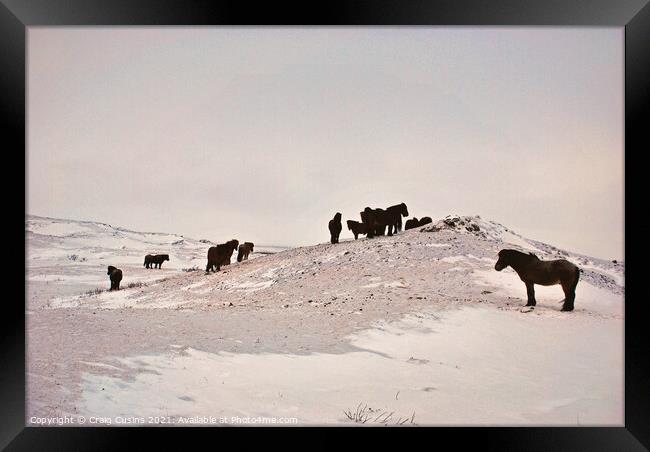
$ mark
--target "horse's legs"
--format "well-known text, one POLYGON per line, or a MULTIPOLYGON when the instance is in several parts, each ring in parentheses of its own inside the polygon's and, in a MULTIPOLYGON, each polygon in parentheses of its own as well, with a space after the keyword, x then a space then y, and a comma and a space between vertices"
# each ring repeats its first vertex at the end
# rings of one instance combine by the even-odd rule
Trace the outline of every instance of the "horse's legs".
POLYGON ((570 284, 562 283, 562 287, 565 294, 565 299, 561 311, 574 311, 575 289, 575 284, 570 284))
POLYGON ((527 294, 527 302, 526 306, 535 306, 536 304, 535 296, 534 291, 534 284, 532 283, 524 283, 526 284, 527 294))
POLYGON ((564 311, 574 311, 575 292, 578 282, 580 278, 580 271, 578 267, 575 267, 573 277, 569 277, 565 278, 561 282, 562 287, 565 294, 565 298, 563 306, 561 310, 564 311))

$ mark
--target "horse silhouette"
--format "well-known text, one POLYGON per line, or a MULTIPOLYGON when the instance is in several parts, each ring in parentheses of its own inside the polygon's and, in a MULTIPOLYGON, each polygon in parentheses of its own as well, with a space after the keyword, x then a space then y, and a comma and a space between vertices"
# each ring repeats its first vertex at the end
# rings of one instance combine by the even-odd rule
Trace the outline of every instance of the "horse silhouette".
POLYGON ((237 258, 237 262, 242 262, 242 260, 247 260, 249 256, 250 253, 253 252, 254 248, 254 243, 250 242, 245 242, 239 246, 239 249, 237 258))
POLYGON ((348 229, 352 232, 355 238, 356 241, 357 239, 360 234, 364 235, 368 233, 367 225, 364 224, 357 221, 351 220, 347 220, 347 225, 348 229))
POLYGON ((328 226, 329 231, 331 236, 331 244, 339 243, 339 237, 342 230, 342 226, 341 221, 342 213, 336 213, 332 220, 329 221, 328 226))
POLYGON ((216 271, 220 271, 220 267, 224 265, 228 265, 234 250, 237 250, 239 244, 238 240, 234 239, 224 243, 208 248, 206 272, 207 274, 211 269, 213 272, 216 265, 216 271))
POLYGON ((413 217, 413 218, 406 221, 404 229, 407 230, 415 228, 419 226, 419 220, 415 217, 413 217))
POLYGON ((108 266, 107 270, 107 275, 109 275, 111 284, 110 290, 119 290, 119 286, 120 282, 122 279, 123 275, 121 270, 113 266, 108 266))
POLYGON ((580 275, 580 270, 576 265, 564 259, 545 261, 540 260, 534 253, 527 254, 516 250, 508 249, 502 249, 498 254, 499 258, 495 265, 495 270, 500 271, 509 266, 517 273, 526 286, 527 292, 527 306, 536 306, 534 284, 546 286, 561 284, 565 296, 562 311, 570 311, 574 310, 575 291, 580 275))
POLYGON ((385 209, 386 213, 386 223, 388 226, 388 234, 389 236, 393 235, 393 229, 395 233, 401 232, 402 228, 402 217, 409 217, 408 209, 405 203, 400 203, 400 204, 391 206, 385 209))
POLYGON ((169 254, 161 254, 159 255, 146 255, 143 265, 147 268, 157 268, 161 268, 162 263, 165 261, 169 261, 169 254))

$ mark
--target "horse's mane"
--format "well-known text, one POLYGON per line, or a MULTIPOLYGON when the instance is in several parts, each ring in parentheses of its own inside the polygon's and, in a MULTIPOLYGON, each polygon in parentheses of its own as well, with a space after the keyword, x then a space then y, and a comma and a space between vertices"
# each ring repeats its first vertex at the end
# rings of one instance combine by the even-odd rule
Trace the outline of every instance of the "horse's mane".
POLYGON ((529 259, 531 258, 539 261, 540 260, 538 256, 532 252, 527 252, 529 253, 524 252, 514 249, 504 249, 499 252, 499 257, 503 253, 513 259, 513 258, 519 260, 528 258, 529 259))

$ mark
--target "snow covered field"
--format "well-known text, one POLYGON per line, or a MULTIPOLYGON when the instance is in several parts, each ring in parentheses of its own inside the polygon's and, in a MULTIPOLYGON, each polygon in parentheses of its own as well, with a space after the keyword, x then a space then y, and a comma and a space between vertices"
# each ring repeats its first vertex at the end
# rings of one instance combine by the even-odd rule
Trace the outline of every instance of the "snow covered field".
POLYGON ((230 424, 254 417, 292 419, 299 424, 354 424, 345 412, 367 424, 442 425, 623 425, 624 264, 571 253, 521 236, 499 224, 476 217, 455 217, 393 236, 282 250, 257 246, 249 261, 231 264, 215 274, 205 274, 205 253, 212 244, 172 234, 140 233, 97 223, 27 217, 26 285, 28 394, 27 420, 34 416, 81 416, 112 420, 142 415, 146 422, 183 424, 183 417, 202 423, 211 416, 230 424), (495 272, 496 253, 503 247, 534 251, 542 259, 566 258, 584 269, 576 293, 576 311, 560 312, 563 295, 560 286, 536 287, 537 307, 530 313, 519 312, 525 301, 525 286, 511 269, 495 272), (122 267, 125 275, 120 292, 92 291, 107 286, 106 265, 122 267), (146 253, 170 253, 161 270, 145 270, 141 263, 146 253))

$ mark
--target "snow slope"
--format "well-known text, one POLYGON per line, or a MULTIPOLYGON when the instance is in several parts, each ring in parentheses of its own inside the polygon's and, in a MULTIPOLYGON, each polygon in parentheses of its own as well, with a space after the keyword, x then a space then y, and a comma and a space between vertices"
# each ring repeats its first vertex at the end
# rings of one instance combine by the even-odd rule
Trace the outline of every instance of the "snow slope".
MULTIPOLYGON (((217 243, 204 239, 198 240, 176 234, 152 232, 138 232, 98 222, 67 220, 33 216, 28 216, 25 220, 27 253, 27 280, 33 282, 44 281, 62 284, 76 284, 87 289, 110 286, 104 269, 109 265, 113 265, 123 270, 125 276, 122 282, 123 287, 131 283, 139 283, 156 280, 174 274, 178 274, 182 269, 205 268, 207 249, 217 243), (170 261, 163 262, 162 269, 149 270, 143 267, 145 254, 170 254, 170 261)), ((265 253, 272 253, 286 248, 257 246, 248 259, 253 259, 265 253)), ((231 260, 236 261, 236 253, 231 260)), ((229 238, 219 242, 226 242, 229 238)))
POLYGON ((607 324, 596 336, 588 323, 561 320, 547 324, 539 317, 467 307, 437 317, 430 314, 419 314, 391 324, 381 324, 347 338, 361 350, 343 354, 316 353, 307 355, 230 353, 210 353, 190 348, 172 346, 166 354, 133 356, 119 361, 121 376, 110 376, 89 372, 84 373, 83 412, 91 416, 125 417, 137 413, 146 417, 163 416, 177 424, 182 416, 216 416, 219 423, 236 424, 261 418, 295 418, 303 425, 331 425, 349 422, 344 413, 365 404, 369 409, 369 424, 394 424, 407 419, 408 425, 602 425, 623 423, 623 366, 620 344, 611 340, 621 325, 617 323, 607 324), (585 351, 580 342, 572 339, 578 335, 590 336, 593 346, 585 351), (125 378, 123 374, 134 369, 140 369, 135 379, 125 378), (558 359, 557 350, 574 358, 570 360, 558 359))
POLYGON ((296 418, 299 424, 353 423, 343 411, 362 409, 368 424, 405 422, 421 425, 623 425, 623 387, 624 265, 572 253, 522 236, 500 224, 477 217, 450 216, 431 225, 385 237, 289 249, 269 254, 254 253, 248 262, 234 262, 217 273, 204 273, 206 243, 171 234, 138 233, 100 224, 28 217, 28 285, 55 284, 56 289, 32 295, 28 303, 30 340, 28 413, 80 414, 113 418, 132 415, 169 417, 214 416, 228 423, 240 423, 242 417, 296 418), (542 259, 567 258, 584 270, 576 291, 575 312, 560 312, 563 295, 560 286, 536 287, 538 306, 530 313, 519 312, 527 297, 525 287, 513 270, 494 271, 497 254, 502 247, 533 251, 542 259), (125 280, 143 283, 117 292, 86 293, 59 288, 91 285, 96 271, 103 286, 106 282, 103 267, 116 261, 125 272, 125 280), (141 257, 147 252, 168 252, 173 258, 162 271, 142 269, 141 257), (67 339, 71 331, 85 339, 85 351, 67 339), (64 383, 65 389, 36 384, 52 380, 64 383), (197 272, 180 270, 198 266, 197 272))

